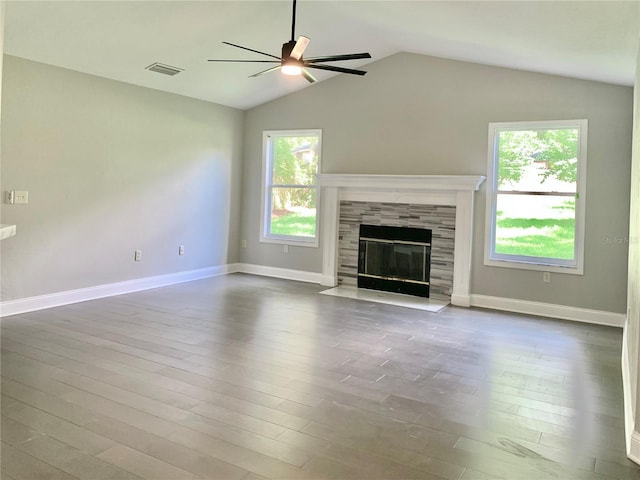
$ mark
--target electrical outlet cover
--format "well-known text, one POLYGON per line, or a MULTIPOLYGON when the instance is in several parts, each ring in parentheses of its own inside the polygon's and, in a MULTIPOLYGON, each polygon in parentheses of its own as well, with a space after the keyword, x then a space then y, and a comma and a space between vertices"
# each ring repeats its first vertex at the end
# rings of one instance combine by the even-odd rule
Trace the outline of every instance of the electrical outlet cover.
POLYGON ((28 204, 28 191, 21 191, 17 190, 15 191, 14 200, 15 204, 28 204))

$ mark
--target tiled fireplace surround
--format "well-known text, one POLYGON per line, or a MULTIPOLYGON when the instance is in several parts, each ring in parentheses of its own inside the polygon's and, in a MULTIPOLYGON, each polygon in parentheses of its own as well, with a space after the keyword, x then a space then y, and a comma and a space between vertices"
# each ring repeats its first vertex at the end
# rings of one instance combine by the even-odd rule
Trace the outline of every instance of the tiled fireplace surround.
POLYGON ((355 285, 354 275, 357 270, 357 223, 363 220, 367 223, 374 224, 427 228, 433 230, 432 279, 434 293, 440 295, 450 295, 452 305, 470 306, 470 278, 473 232, 473 215, 474 193, 485 180, 485 176, 395 175, 321 174, 319 178, 322 207, 322 242, 323 260, 322 285, 335 286, 340 282, 346 285, 355 285))

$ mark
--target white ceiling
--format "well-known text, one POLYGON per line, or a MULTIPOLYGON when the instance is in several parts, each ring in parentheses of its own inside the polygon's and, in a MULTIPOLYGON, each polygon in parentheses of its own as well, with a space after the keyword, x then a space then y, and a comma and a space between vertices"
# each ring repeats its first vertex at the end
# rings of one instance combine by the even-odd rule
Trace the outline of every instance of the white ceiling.
MULTIPOLYGON (((222 44, 227 41, 280 56, 281 44, 289 40, 291 32, 291 1, 93 1, 59 2, 7 1, 5 25, 5 53, 82 72, 245 109, 309 86, 305 79, 285 76, 277 71, 254 79, 247 76, 269 67, 264 64, 210 63, 208 58, 265 59, 261 56, 222 44), (184 72, 172 77, 150 72, 144 68, 155 61, 183 68, 184 72)), ((398 52, 408 52, 627 85, 633 85, 639 34, 640 2, 636 1, 372 1, 328 1, 298 0, 296 34, 312 38, 305 57, 369 51, 372 60, 335 63, 340 66, 366 69, 366 64, 398 52)), ((321 81, 335 74, 314 69, 313 74, 321 81)), ((354 77, 352 81, 366 81, 367 77, 354 77)))

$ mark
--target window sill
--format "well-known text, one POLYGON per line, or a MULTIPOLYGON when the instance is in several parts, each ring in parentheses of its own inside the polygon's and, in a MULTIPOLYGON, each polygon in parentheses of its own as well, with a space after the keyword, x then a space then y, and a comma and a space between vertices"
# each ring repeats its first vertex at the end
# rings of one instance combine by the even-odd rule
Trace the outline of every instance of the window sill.
POLYGON ((521 261, 485 259, 484 264, 486 266, 516 269, 565 274, 576 275, 583 275, 583 265, 573 266, 561 266, 549 264, 527 262, 521 261))
POLYGON ((260 236, 260 243, 269 243, 274 244, 294 246, 305 247, 318 248, 319 244, 317 237, 306 240, 300 239, 300 237, 272 236, 266 237, 260 236))

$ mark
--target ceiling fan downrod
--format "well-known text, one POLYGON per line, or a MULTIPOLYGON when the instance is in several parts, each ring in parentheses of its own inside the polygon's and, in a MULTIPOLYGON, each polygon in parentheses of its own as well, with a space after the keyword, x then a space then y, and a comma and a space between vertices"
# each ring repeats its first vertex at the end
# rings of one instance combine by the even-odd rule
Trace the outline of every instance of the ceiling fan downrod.
POLYGON ((295 39, 295 32, 296 12, 296 8, 297 0, 293 0, 292 15, 292 22, 291 39, 292 43, 295 39))

